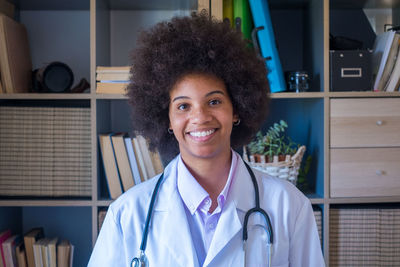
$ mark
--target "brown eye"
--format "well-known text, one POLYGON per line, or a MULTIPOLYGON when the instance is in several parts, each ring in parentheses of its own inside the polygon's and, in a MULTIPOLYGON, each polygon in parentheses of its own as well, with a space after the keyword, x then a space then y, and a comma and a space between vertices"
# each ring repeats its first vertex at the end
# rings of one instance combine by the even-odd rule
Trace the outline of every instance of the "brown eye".
POLYGON ((188 108, 188 105, 186 104, 179 104, 178 107, 179 110, 184 110, 188 108))
POLYGON ((213 106, 213 105, 217 105, 221 103, 221 101, 217 99, 212 99, 214 100, 210 100, 209 103, 209 104, 213 106))

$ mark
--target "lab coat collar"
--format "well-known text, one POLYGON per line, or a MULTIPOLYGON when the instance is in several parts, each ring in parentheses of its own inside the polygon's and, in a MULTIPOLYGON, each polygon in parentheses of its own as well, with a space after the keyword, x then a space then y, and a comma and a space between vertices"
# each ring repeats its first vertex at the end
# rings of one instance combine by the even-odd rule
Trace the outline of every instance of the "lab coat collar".
MULTIPOLYGON (((228 197, 228 201, 232 201, 236 204, 236 208, 245 213, 252 208, 255 207, 255 192, 251 177, 243 161, 239 155, 239 159, 237 165, 237 169, 235 177, 231 186, 231 191, 228 197)), ((256 177, 259 189, 260 196, 262 196, 262 189, 261 182, 256 177)))

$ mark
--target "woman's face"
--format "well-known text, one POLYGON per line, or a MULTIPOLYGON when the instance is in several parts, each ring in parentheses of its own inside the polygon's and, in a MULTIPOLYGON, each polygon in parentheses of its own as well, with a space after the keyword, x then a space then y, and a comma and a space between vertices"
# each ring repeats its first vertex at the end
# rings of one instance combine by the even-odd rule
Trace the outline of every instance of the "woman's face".
POLYGON ((224 83, 221 79, 211 75, 199 74, 190 74, 185 76, 176 83, 170 92, 169 116, 170 122, 170 126, 179 144, 179 148, 183 159, 187 161, 198 158, 214 158, 220 156, 230 156, 230 138, 232 130, 233 122, 237 121, 237 117, 233 111, 233 106, 224 83))

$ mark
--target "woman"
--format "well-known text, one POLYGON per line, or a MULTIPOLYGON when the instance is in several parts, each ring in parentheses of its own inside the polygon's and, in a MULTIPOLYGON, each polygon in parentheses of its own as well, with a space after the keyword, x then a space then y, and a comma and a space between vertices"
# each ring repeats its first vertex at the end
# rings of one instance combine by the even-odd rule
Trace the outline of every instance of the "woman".
MULTIPOLYGON (((267 220, 259 214, 250 215, 248 226, 249 237, 244 247, 242 235, 245 213, 255 206, 255 192, 250 172, 240 157, 232 148, 237 148, 249 142, 265 119, 268 105, 266 72, 264 63, 246 44, 239 33, 231 29, 228 23, 219 23, 209 19, 204 13, 189 17, 175 18, 168 22, 160 23, 141 35, 138 48, 134 51, 131 81, 128 94, 133 113, 133 124, 136 130, 148 138, 152 148, 158 148, 162 154, 174 158, 166 167, 155 200, 148 232, 145 254, 150 266, 245 266, 268 266, 269 261, 275 266, 324 266, 320 243, 310 201, 290 183, 254 171, 259 190, 260 205, 269 216, 273 233, 272 254, 270 258, 267 232, 259 230, 267 224, 267 220)), ((130 266, 134 257, 138 258, 150 201, 160 175, 132 188, 111 204, 89 262, 89 266, 130 266)))

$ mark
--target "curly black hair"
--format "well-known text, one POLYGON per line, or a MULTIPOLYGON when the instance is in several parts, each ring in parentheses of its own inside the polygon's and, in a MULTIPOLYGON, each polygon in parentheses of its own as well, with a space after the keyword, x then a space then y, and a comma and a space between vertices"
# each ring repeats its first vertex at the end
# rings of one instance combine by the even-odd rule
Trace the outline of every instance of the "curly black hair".
POLYGON ((169 121, 169 106, 170 100, 169 93, 177 81, 187 74, 199 73, 213 75, 221 79, 225 84, 233 105, 234 112, 239 116, 241 123, 233 128, 231 136, 231 147, 236 148, 248 143, 259 129, 267 114, 269 105, 269 89, 265 63, 246 42, 241 33, 231 28, 229 22, 220 22, 210 18, 204 13, 194 14, 184 17, 175 17, 169 21, 159 23, 147 31, 142 32, 138 40, 137 48, 133 50, 132 57, 131 79, 127 93, 132 110, 132 120, 134 131, 148 138, 151 150, 157 148, 163 156, 170 158, 178 153, 178 144, 174 136, 168 133, 169 121))

